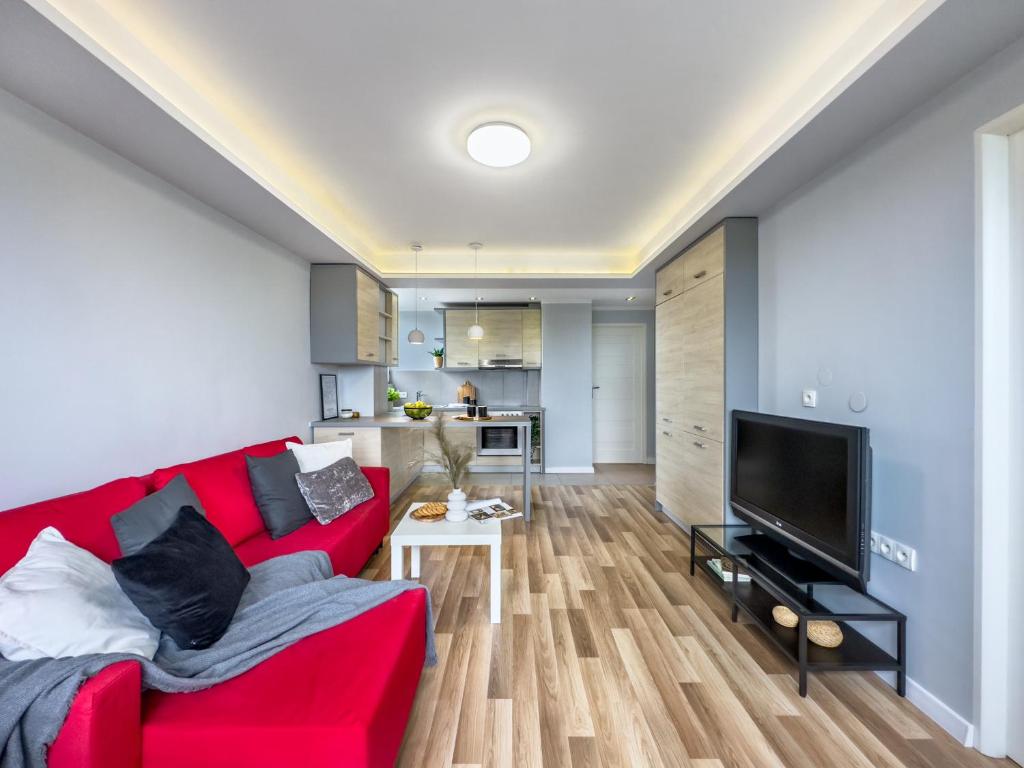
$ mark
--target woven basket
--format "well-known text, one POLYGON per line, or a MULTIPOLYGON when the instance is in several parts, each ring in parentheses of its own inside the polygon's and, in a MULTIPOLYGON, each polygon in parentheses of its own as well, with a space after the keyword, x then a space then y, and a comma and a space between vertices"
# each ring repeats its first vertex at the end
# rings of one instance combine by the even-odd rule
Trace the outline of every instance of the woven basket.
POLYGON ((773 619, 779 624, 785 627, 794 628, 798 625, 799 621, 797 614, 796 614, 786 606, 778 605, 772 608, 773 619))
POLYGON ((837 648, 843 641, 843 634, 838 624, 834 622, 818 620, 808 622, 807 634, 809 640, 819 646, 827 648, 837 648))

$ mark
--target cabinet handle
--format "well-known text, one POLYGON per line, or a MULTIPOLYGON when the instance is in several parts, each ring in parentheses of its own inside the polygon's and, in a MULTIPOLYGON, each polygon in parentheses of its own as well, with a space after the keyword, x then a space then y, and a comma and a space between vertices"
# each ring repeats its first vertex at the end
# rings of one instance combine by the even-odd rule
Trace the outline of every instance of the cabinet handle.
POLYGON ((367 353, 367 357, 375 357, 375 353, 367 353))
POLYGON ((662 434, 666 436, 671 437, 671 433, 667 431, 662 431, 662 434))
POLYGON ((354 436, 355 432, 338 432, 337 431, 336 436, 354 436))
POLYGON ((668 290, 663 291, 663 296, 667 296, 671 295, 673 291, 672 289, 668 289, 668 290))
POLYGON ((707 270, 702 270, 692 276, 695 279, 700 279, 707 275, 707 270))
POLYGON ((671 419, 667 417, 663 417, 663 422, 670 423, 672 423, 671 419))
POLYGON ((700 425, 694 424, 693 426, 695 430, 702 433, 707 431, 706 427, 700 425))
POLYGON ((458 365, 469 365, 469 363, 465 361, 460 361, 459 360, 458 365))
POLYGON ((707 447, 706 443, 704 443, 699 441, 695 441, 694 440, 693 445, 701 449, 706 449, 707 447))

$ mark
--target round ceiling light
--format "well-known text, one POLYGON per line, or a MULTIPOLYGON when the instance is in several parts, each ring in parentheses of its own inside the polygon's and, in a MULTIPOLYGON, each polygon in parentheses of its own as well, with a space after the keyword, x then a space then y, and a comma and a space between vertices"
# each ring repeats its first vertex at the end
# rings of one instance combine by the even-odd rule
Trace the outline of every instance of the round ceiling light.
POLYGON ((527 134, 519 127, 510 123, 493 122, 480 125, 471 132, 467 140, 467 150, 470 156, 479 163, 491 167, 501 168, 514 166, 526 160, 531 151, 531 142, 527 134))

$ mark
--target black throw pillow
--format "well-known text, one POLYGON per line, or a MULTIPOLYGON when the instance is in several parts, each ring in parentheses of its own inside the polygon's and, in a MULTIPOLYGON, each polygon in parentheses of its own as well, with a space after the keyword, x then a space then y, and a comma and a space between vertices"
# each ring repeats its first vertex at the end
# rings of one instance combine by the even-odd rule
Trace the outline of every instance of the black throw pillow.
POLYGON ((110 521, 119 545, 122 555, 130 555, 137 552, 162 533, 174 522, 181 507, 192 506, 201 514, 205 514, 197 496, 183 475, 177 475, 163 488, 145 497, 123 511, 111 517, 110 521))
POLYGON ((168 634, 181 649, 202 649, 210 646, 225 633, 234 615, 250 575, 222 534, 191 506, 182 506, 170 527, 136 553, 113 561, 112 567, 116 580, 124 592, 155 627, 168 634))
POLYGON ((312 520, 312 516, 296 481, 296 475, 301 471, 293 451, 287 450, 274 456, 263 458, 246 456, 248 472, 256 504, 271 538, 277 539, 294 531, 312 520))

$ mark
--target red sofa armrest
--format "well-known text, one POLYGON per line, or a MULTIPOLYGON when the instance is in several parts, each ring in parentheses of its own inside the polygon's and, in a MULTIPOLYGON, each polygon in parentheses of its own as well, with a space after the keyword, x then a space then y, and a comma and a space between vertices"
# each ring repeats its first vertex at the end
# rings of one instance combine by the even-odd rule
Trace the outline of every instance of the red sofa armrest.
POLYGON ((362 471, 367 478, 374 492, 374 500, 383 499, 389 506, 390 498, 390 469, 386 467, 361 467, 362 471))
POLYGON ((48 752, 48 768, 138 768, 141 762, 141 666, 135 661, 123 661, 109 666, 87 681, 80 689, 71 706, 62 728, 48 752))

